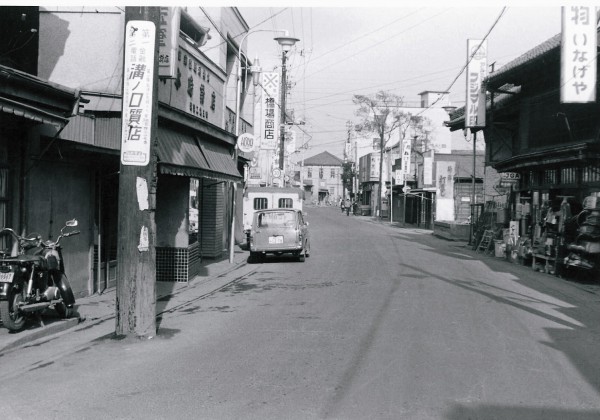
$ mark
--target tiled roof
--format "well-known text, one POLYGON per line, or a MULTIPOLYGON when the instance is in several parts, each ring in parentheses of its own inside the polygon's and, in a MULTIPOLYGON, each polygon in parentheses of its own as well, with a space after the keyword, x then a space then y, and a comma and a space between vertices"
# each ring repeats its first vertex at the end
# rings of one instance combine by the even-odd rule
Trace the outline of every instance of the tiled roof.
POLYGON ((342 166, 343 160, 326 151, 308 158, 304 159, 304 166, 342 166))
POLYGON ((561 43, 561 33, 556 34, 556 35, 528 51, 524 54, 503 66, 497 71, 489 75, 486 80, 488 83, 495 84, 502 83, 503 77, 512 71, 532 61, 536 60, 560 47, 561 43))

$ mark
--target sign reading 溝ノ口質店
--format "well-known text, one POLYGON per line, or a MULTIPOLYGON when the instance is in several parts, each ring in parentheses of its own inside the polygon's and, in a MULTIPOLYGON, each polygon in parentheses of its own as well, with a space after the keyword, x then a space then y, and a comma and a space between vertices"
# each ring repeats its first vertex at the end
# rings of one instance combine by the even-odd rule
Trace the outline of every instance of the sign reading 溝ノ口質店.
POLYGON ((597 65, 596 8, 592 6, 564 6, 562 10, 561 69, 560 103, 587 103, 596 101, 596 71, 597 65))
POLYGON ((150 160, 152 97, 154 74, 154 66, 156 35, 156 27, 152 21, 129 21, 126 26, 123 80, 122 129, 121 150, 121 161, 122 165, 147 166, 150 160))

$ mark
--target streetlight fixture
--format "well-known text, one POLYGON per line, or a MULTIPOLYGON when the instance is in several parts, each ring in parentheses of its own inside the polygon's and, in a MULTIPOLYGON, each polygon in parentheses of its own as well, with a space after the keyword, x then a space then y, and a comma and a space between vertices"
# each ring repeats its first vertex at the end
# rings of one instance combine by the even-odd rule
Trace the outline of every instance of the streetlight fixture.
MULTIPOLYGON (((286 124, 286 90, 287 86, 286 75, 286 59, 287 53, 299 40, 298 38, 290 37, 286 30, 285 36, 274 38, 282 48, 282 66, 281 89, 281 97, 280 106, 281 110, 280 133, 279 168, 282 172, 282 175, 285 176, 284 165, 284 153, 285 131, 284 129, 286 124)), ((282 178, 281 186, 283 187, 285 183, 282 178)))
POLYGON ((382 196, 383 188, 382 181, 383 159, 384 140, 384 136, 385 126, 389 110, 382 112, 374 112, 374 117, 380 139, 380 162, 379 162, 378 197, 377 205, 378 211, 378 217, 381 218, 382 216, 382 196))

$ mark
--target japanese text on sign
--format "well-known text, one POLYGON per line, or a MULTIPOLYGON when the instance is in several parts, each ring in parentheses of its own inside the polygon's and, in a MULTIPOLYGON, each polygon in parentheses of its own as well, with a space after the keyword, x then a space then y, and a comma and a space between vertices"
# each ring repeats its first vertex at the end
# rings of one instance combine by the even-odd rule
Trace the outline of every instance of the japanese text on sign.
POLYGON ((176 60, 178 48, 178 44, 180 23, 181 9, 178 7, 160 7, 160 16, 158 36, 159 48, 159 54, 158 58, 159 64, 159 77, 176 78, 176 60))
POLYGON ((596 8, 589 6, 568 6, 562 8, 562 31, 561 54, 561 103, 581 103, 594 102, 596 97, 596 51, 597 47, 596 28, 596 8))
POLYGON ((154 67, 156 28, 153 22, 147 21, 129 21, 126 26, 125 43, 125 55, 123 77, 123 98, 121 156, 121 164, 126 165, 146 166, 150 161, 152 93, 154 74, 154 67))
POLYGON ((261 116, 261 149, 266 150, 276 150, 278 143, 278 135, 279 117, 278 106, 275 98, 279 96, 280 82, 280 78, 278 73, 262 73, 261 76, 262 77, 261 84, 263 88, 261 116))
POLYGON ((485 127, 485 122, 486 102, 485 91, 483 88, 483 81, 487 74, 487 40, 467 40, 467 47, 468 53, 467 58, 468 62, 467 69, 465 119, 465 127, 485 127))

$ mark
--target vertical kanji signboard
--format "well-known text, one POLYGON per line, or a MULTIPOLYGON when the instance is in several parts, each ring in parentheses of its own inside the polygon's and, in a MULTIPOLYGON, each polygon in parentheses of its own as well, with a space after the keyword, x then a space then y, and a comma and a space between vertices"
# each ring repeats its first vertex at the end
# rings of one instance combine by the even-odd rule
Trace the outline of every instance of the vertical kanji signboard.
POLYGON ((146 166, 150 162, 151 126, 151 120, 153 93, 155 42, 156 27, 152 21, 129 21, 126 26, 124 66, 121 157, 122 165, 146 166))

